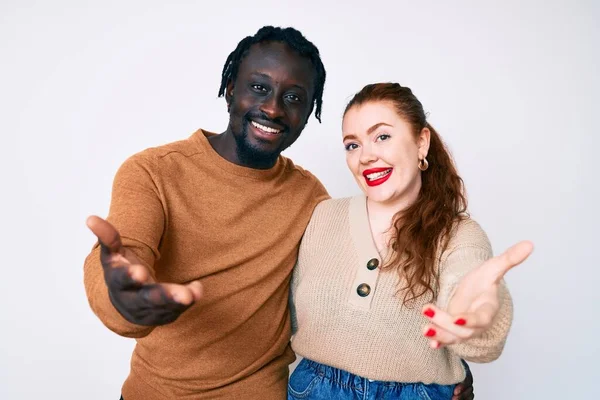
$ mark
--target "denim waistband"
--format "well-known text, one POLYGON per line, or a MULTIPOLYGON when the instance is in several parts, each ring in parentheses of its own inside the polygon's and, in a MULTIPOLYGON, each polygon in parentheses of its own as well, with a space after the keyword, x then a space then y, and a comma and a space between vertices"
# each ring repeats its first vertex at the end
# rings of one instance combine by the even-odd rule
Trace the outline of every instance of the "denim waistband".
POLYGON ((318 375, 325 377, 338 384, 344 386, 355 389, 361 389, 365 387, 367 380, 370 385, 380 385, 388 387, 397 387, 409 385, 413 385, 418 382, 403 383, 405 382, 382 381, 374 380, 356 375, 344 370, 322 364, 305 358, 304 360, 309 367, 315 370, 318 375))

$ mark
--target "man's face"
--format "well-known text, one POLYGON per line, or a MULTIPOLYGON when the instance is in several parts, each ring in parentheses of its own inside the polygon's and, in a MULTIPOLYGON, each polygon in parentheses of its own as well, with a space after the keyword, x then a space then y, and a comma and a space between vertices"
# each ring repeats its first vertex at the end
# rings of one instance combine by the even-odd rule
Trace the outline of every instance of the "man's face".
POLYGON ((309 59, 298 54, 284 43, 276 42, 264 42, 253 45, 241 62, 235 82, 230 82, 227 89, 227 99, 229 106, 230 120, 229 124, 237 145, 238 157, 248 162, 270 163, 275 161, 281 152, 295 142, 301 133, 312 110, 315 76, 315 69, 309 59))

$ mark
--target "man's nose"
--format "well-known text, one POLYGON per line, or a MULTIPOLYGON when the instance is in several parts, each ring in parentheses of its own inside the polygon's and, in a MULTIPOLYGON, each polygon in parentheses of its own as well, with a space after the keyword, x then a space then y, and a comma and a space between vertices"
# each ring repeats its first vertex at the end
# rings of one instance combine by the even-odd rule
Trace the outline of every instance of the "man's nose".
POLYGON ((280 101, 280 96, 272 95, 265 99, 259 109, 263 112, 272 120, 278 119, 284 115, 284 110, 282 101, 280 101))

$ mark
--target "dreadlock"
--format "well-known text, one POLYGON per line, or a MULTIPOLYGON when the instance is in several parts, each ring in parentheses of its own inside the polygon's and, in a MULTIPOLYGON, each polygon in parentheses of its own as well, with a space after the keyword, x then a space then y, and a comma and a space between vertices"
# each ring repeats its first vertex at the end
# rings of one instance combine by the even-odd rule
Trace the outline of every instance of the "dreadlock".
POLYGON ((316 71, 316 77, 314 97, 311 107, 311 112, 316 105, 315 116, 320 123, 321 119, 322 98, 326 75, 326 72, 317 47, 303 36, 301 32, 291 27, 286 28, 282 28, 270 26, 264 26, 253 36, 248 36, 241 40, 234 51, 230 53, 223 67, 221 86, 218 94, 219 98, 225 94, 226 86, 229 81, 234 81, 237 77, 239 66, 253 44, 269 41, 283 42, 302 56, 310 59, 316 71))

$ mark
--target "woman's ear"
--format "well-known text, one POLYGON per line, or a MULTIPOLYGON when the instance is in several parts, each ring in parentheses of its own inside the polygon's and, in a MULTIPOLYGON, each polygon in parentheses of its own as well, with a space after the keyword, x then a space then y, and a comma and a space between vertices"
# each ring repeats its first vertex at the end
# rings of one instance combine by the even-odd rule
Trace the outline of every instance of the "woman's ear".
POLYGON ((422 159, 426 157, 428 153, 430 144, 430 140, 431 132, 428 127, 424 127, 419 134, 417 139, 417 143, 419 155, 419 158, 422 159))

